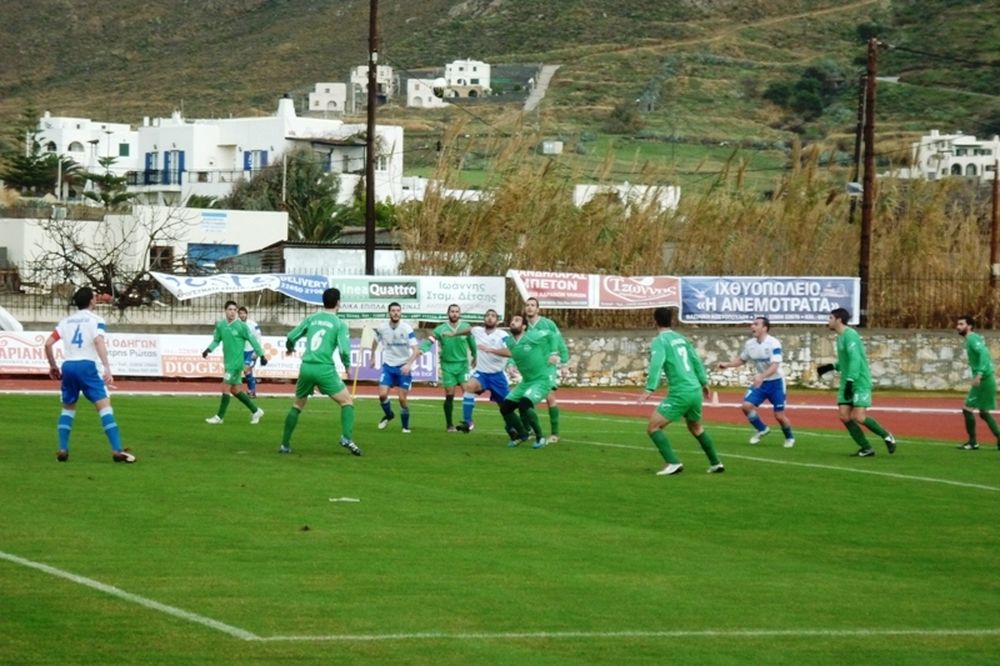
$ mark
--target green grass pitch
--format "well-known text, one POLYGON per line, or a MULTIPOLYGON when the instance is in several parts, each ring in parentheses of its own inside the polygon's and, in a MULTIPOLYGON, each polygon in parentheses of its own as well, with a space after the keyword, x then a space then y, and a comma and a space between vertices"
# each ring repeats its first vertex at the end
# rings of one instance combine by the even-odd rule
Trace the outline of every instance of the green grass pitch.
POLYGON ((419 664, 824 663, 995 663, 1000 650, 1000 528, 1000 453, 991 447, 965 454, 942 442, 902 440, 898 455, 852 460, 852 445, 845 432, 799 431, 795 449, 784 450, 775 434, 759 448, 746 445, 747 428, 709 424, 727 467, 725 475, 706 475, 707 461, 681 424, 667 430, 687 468, 680 477, 655 477, 662 464, 639 419, 563 411, 563 441, 542 450, 508 449, 494 406, 477 406, 477 430, 468 435, 444 433, 440 400, 412 402, 413 434, 401 435, 397 418, 384 432, 375 429, 380 412, 372 399, 359 401, 355 438, 365 455, 356 459, 337 445, 340 412, 330 400, 312 399, 298 426, 291 456, 276 453, 290 398, 261 399, 266 417, 251 427, 248 412, 234 401, 221 427, 203 423, 217 406, 217 397, 116 397, 114 403, 124 439, 140 459, 134 466, 114 464, 92 407, 83 404, 75 422, 69 463, 54 460, 58 397, 3 395, 0 472, 0 663, 415 663, 419 664))

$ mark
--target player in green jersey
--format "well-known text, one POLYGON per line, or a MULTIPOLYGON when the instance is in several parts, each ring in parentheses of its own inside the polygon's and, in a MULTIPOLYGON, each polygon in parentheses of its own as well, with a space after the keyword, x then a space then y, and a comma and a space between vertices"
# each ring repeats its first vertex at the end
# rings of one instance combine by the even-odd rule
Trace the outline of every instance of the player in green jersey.
POLYGON ((521 376, 521 381, 506 397, 501 405, 501 410, 508 432, 518 432, 518 438, 512 438, 507 446, 515 447, 529 438, 528 427, 535 433, 534 449, 546 447, 547 442, 534 406, 544 400, 551 390, 550 369, 559 361, 559 342, 556 335, 549 330, 527 327, 527 316, 521 314, 512 316, 510 323, 510 336, 504 339, 506 349, 495 351, 498 355, 511 357, 521 376), (520 420, 513 414, 519 412, 520 420))
POLYGON ((708 378, 703 363, 687 338, 672 330, 672 312, 670 308, 662 307, 653 311, 658 333, 651 346, 650 366, 645 393, 639 398, 639 403, 644 403, 659 387, 662 375, 666 376, 668 388, 667 394, 650 416, 647 425, 647 434, 660 452, 666 464, 657 474, 662 476, 679 474, 685 468, 674 452, 664 430, 671 422, 684 418, 689 431, 698 441, 710 462, 709 473, 723 473, 725 469, 718 456, 712 439, 701 423, 703 399, 709 395, 708 378))
POLYGON ((421 343, 420 349, 423 354, 431 349, 433 340, 437 342, 439 349, 440 372, 441 382, 445 392, 444 411, 447 432, 457 432, 453 419, 455 390, 468 380, 470 367, 469 357, 475 363, 477 356, 477 349, 475 340, 470 334, 471 327, 467 322, 461 321, 461 310, 458 304, 450 304, 447 310, 447 321, 437 326, 426 340, 421 343))
POLYGON ((568 362, 569 356, 568 348, 557 325, 550 319, 540 315, 540 304, 536 298, 530 296, 525 303, 525 317, 527 326, 549 331, 555 336, 558 350, 559 363, 551 365, 548 371, 550 380, 550 391, 546 399, 550 421, 551 433, 547 440, 549 444, 558 442, 560 429, 560 411, 556 399, 555 392, 558 388, 559 380, 559 366, 568 362))
POLYGON ((223 349, 224 375, 222 381, 223 392, 217 414, 206 419, 207 424, 223 424, 223 418, 233 395, 252 412, 251 424, 258 424, 264 413, 243 390, 244 354, 245 343, 249 343, 259 358, 262 366, 267 366, 267 359, 259 342, 246 324, 238 318, 238 305, 233 301, 227 301, 225 305, 225 318, 217 322, 212 341, 202 354, 205 359, 221 342, 223 349))
POLYGON ((863 342, 859 334, 847 325, 851 315, 845 308, 835 308, 829 315, 828 328, 836 333, 837 363, 818 366, 817 371, 821 378, 825 373, 836 370, 840 373, 838 400, 839 417, 860 449, 852 455, 859 457, 875 456, 874 451, 861 428, 862 424, 883 439, 889 453, 895 453, 896 441, 893 435, 882 427, 875 418, 866 415, 866 409, 872 406, 872 382, 863 342))
POLYGON ((997 407, 996 394, 997 389, 994 364, 984 338, 980 335, 974 332, 975 321, 969 314, 958 318, 956 326, 957 333, 965 338, 966 353, 972 376, 972 382, 963 407, 963 414, 968 440, 958 448, 966 450, 974 450, 979 448, 976 434, 975 411, 979 411, 980 418, 986 423, 997 441, 1000 450, 1000 429, 990 412, 997 407))
POLYGON ((354 408, 352 397, 345 384, 338 374, 333 360, 335 352, 339 354, 346 371, 351 367, 348 325, 337 316, 340 305, 340 290, 335 288, 328 288, 323 293, 323 310, 307 317, 288 334, 286 341, 286 354, 294 355, 296 342, 302 338, 306 338, 299 375, 296 385, 295 400, 286 417, 280 453, 291 453, 291 438, 303 410, 314 388, 340 405, 342 434, 339 443, 357 457, 363 454, 353 441, 354 408))

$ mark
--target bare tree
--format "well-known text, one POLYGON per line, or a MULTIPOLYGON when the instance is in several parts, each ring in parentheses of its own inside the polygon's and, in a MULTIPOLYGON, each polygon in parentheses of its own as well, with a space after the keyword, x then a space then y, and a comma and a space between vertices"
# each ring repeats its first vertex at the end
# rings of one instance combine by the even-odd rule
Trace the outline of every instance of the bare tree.
POLYGON ((154 255, 163 263, 163 249, 180 247, 187 228, 196 224, 190 217, 192 213, 181 208, 137 207, 130 214, 106 215, 100 220, 59 219, 55 216, 37 221, 45 239, 35 244, 38 252, 31 261, 31 278, 35 281, 53 285, 89 286, 123 312, 128 308, 151 303, 158 298, 157 282, 149 275, 149 269, 170 270, 185 265, 186 257, 182 254, 166 253, 169 265, 149 266, 154 255))

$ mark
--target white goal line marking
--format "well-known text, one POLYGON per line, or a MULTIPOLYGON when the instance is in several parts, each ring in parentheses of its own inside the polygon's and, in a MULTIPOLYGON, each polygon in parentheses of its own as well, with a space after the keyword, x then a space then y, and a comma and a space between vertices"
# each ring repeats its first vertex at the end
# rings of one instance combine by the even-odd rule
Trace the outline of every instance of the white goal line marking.
POLYGON ((702 630, 559 631, 511 632, 424 632, 371 634, 281 635, 264 637, 210 618, 125 591, 113 586, 54 567, 0 551, 0 559, 43 572, 170 616, 204 626, 241 640, 256 642, 377 642, 427 640, 493 641, 498 640, 658 638, 753 638, 782 637, 793 638, 832 637, 959 636, 977 637, 1000 636, 1000 628, 928 629, 908 628, 896 629, 758 629, 702 630))
MULTIPOLYGON (((779 465, 783 465, 879 476, 904 480, 917 481, 940 484, 993 492, 1000 492, 1000 487, 991 486, 937 478, 903 474, 830 465, 781 460, 729 453, 725 453, 722 458, 732 458, 779 465)), ((604 442, 595 442, 567 438, 563 438, 559 441, 576 444, 642 451, 650 451, 651 447, 604 442)), ((694 451, 685 450, 685 453, 694 451)))
POLYGON ((77 584, 94 589, 122 600, 190 622, 199 624, 242 640, 259 640, 258 636, 245 630, 217 621, 213 619, 122 590, 116 587, 44 564, 16 556, 0 550, 0 559, 40 571, 53 576, 65 579, 77 584))

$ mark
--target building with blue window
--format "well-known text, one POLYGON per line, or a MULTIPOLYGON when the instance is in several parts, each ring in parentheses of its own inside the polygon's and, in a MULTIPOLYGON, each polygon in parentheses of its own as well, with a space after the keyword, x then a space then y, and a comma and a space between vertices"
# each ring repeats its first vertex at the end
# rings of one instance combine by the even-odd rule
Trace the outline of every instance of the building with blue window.
MULTIPOLYGON (((327 171, 341 177, 340 194, 346 203, 366 170, 366 124, 350 124, 337 119, 298 117, 291 97, 280 98, 275 115, 270 116, 216 119, 185 119, 179 111, 166 118, 144 119, 138 128, 80 118, 58 118, 46 113, 39 123, 39 139, 46 150, 70 156, 89 170, 98 170, 98 158, 108 156, 116 157, 111 169, 115 174, 127 176, 129 190, 138 193, 137 200, 142 203, 171 206, 182 205, 194 194, 218 198, 227 195, 237 181, 252 177, 257 171, 282 160, 282 156, 293 148, 304 147, 313 152, 327 171)), ((376 129, 375 187, 379 201, 400 201, 403 196, 403 127, 379 124, 376 129)))

